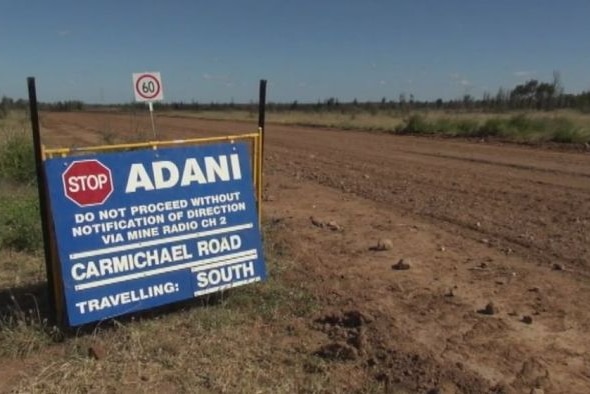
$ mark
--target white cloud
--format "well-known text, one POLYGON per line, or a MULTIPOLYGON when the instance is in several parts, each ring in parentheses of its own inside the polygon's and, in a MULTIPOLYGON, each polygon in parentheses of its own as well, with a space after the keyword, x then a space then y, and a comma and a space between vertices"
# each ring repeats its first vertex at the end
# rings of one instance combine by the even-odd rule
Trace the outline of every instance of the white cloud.
POLYGON ((60 30, 62 31, 58 31, 57 34, 58 36, 63 37, 67 36, 71 34, 71 31, 69 30, 60 30))
POLYGON ((384 80, 380 80, 379 83, 379 85, 383 86, 387 85, 388 82, 384 80))
POLYGON ((452 73, 451 72, 450 77, 453 80, 457 80, 461 79, 461 75, 458 73, 452 73))
POLYGON ((471 81, 470 81, 466 79, 462 79, 459 81, 460 85, 465 86, 470 86, 472 85, 471 81))

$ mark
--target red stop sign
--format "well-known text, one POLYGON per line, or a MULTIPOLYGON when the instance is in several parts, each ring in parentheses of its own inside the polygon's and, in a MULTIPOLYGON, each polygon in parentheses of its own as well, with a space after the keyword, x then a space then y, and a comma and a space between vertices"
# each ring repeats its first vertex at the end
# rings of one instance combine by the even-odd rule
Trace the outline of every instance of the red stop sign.
POLYGON ((111 170, 95 158, 90 160, 73 161, 62 174, 65 196, 72 201, 81 207, 97 205, 103 204, 114 191, 111 170))

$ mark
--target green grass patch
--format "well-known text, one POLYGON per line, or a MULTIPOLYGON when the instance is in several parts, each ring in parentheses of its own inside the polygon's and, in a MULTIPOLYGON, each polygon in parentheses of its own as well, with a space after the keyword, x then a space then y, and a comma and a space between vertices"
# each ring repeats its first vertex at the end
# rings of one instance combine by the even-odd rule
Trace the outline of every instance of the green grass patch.
POLYGON ((40 222, 39 204, 35 187, 36 177, 33 143, 24 112, 10 112, 5 118, 0 121, 0 248, 28 252, 34 254, 42 249, 42 236, 40 222))
POLYGON ((30 130, 26 125, 26 120, 23 118, 24 114, 20 113, 10 113, 6 118, 0 121, 0 180, 21 184, 33 184, 36 179, 36 174, 33 143, 30 130))
POLYGON ((14 195, 0 194, 0 248, 28 252, 33 254, 37 253, 42 249, 43 245, 38 198, 32 189, 28 189, 23 192, 18 192, 14 195))
POLYGON ((590 141, 590 129, 580 125, 565 116, 551 116, 545 117, 522 114, 484 118, 455 117, 430 117, 421 113, 415 113, 404 119, 402 123, 396 127, 395 133, 402 134, 435 134, 464 137, 495 137, 520 142, 538 142, 583 143, 590 141))

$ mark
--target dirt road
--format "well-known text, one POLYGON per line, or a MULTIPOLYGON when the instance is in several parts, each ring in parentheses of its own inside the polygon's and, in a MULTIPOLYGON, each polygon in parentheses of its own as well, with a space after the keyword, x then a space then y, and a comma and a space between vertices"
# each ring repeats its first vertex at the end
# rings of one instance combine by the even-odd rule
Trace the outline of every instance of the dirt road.
MULTIPOLYGON (((590 314, 586 305, 590 295, 590 154, 566 153, 525 147, 270 125, 266 137, 266 199, 264 214, 286 237, 301 269, 298 279, 320 299, 323 311, 304 327, 317 342, 314 346, 319 355, 334 362, 330 370, 341 377, 345 388, 351 374, 367 379, 382 379, 391 390, 425 391, 435 383, 444 392, 527 392, 540 387, 547 393, 590 393, 590 314), (381 237, 391 241, 385 251, 370 250, 381 237), (391 269, 400 258, 409 261, 409 270, 391 269), (331 221, 336 226, 321 226, 331 221)), ((48 147, 87 145, 148 136, 149 120, 142 116, 113 114, 48 114, 42 114, 43 138, 48 147)), ((162 139, 254 131, 255 123, 231 123, 160 116, 157 120, 162 139)))

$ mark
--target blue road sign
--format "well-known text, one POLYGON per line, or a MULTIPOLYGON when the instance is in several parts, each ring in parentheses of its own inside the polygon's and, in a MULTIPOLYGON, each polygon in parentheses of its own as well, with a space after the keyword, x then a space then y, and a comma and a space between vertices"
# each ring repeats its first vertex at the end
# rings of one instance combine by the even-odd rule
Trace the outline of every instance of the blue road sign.
POLYGON ((44 164, 59 257, 68 321, 73 326, 109 318, 264 280, 266 275, 252 179, 250 154, 247 143, 225 143, 210 145, 191 146, 47 159, 44 164))

